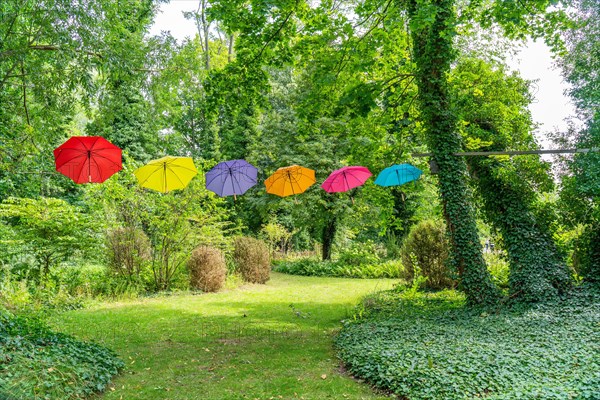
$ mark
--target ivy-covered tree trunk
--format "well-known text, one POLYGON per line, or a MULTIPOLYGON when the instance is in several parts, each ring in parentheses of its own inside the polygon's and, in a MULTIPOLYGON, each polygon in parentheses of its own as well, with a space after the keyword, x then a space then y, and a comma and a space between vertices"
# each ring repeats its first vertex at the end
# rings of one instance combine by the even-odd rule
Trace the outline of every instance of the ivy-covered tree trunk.
POLYGON ((461 287, 470 303, 475 304, 493 303, 499 296, 498 290, 492 282, 484 260, 466 180, 466 161, 452 154, 462 150, 461 139, 456 129, 457 117, 451 108, 447 77, 451 63, 454 59, 453 39, 455 32, 454 2, 450 0, 429 1, 409 0, 408 4, 414 61, 417 67, 416 76, 422 116, 427 133, 427 143, 435 161, 439 167, 439 188, 451 244, 451 259, 459 274, 461 287))
POLYGON ((472 174, 477 180, 486 213, 491 222, 501 233, 508 256, 510 267, 510 287, 511 297, 526 301, 538 301, 553 297, 568 287, 570 279, 567 267, 561 258, 548 230, 537 219, 532 209, 531 201, 527 197, 527 191, 518 185, 519 177, 505 171, 501 174, 496 174, 494 170, 499 167, 498 162, 490 159, 472 157, 468 163, 472 174))

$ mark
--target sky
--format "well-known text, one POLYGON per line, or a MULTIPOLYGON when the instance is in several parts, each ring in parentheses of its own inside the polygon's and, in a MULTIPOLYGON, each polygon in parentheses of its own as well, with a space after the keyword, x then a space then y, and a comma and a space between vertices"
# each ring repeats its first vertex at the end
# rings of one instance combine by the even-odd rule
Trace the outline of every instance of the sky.
MULTIPOLYGON (((563 80, 560 74, 560 70, 554 66, 549 48, 542 41, 534 42, 530 40, 518 54, 508 61, 510 68, 520 71, 521 76, 525 79, 535 81, 534 90, 535 101, 531 104, 530 109, 534 121, 540 125, 535 133, 542 148, 551 148, 552 146, 546 138, 546 133, 555 129, 566 130, 567 125, 565 119, 575 115, 575 110, 572 102, 564 93, 568 86, 563 80)), ((197 31, 194 22, 183 17, 182 11, 197 11, 198 0, 171 0, 171 3, 163 3, 149 34, 158 34, 162 31, 168 31, 178 40, 195 35, 197 31)))

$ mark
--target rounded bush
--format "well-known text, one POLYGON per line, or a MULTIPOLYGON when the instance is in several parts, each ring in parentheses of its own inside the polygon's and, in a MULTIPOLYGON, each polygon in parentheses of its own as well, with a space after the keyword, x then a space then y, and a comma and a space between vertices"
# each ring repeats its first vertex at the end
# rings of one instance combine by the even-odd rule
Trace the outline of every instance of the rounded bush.
POLYGON ((402 247, 401 252, 402 262, 404 266, 403 277, 407 282, 412 283, 415 277, 415 271, 419 271, 418 273, 426 279, 423 285, 427 288, 436 290, 455 287, 456 283, 452 278, 446 262, 448 257, 449 250, 443 222, 431 220, 425 220, 412 227, 402 247))
POLYGON ((218 249, 210 247, 202 246, 194 250, 188 263, 188 267, 190 271, 190 284, 192 288, 201 290, 205 292, 217 292, 225 285, 227 270, 225 259, 222 252, 218 249))
POLYGON ((234 243, 234 257, 238 270, 246 282, 264 284, 269 280, 270 268, 270 256, 268 246, 260 240, 248 237, 237 237, 234 243))

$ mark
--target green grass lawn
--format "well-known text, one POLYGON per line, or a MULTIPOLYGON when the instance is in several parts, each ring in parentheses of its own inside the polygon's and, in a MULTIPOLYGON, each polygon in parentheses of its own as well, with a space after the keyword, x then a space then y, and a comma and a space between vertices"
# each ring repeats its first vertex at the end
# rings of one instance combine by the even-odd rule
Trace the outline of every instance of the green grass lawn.
POLYGON ((114 380, 114 386, 105 393, 106 399, 296 399, 382 399, 387 397, 375 394, 368 386, 359 383, 339 371, 339 364, 332 348, 332 335, 362 296, 372 292, 390 288, 395 280, 368 280, 303 277, 274 273, 267 285, 248 285, 216 294, 178 295, 114 303, 103 303, 88 309, 73 311, 58 316, 51 322, 54 329, 75 335, 79 339, 96 341, 116 351, 126 363, 125 371, 114 380))

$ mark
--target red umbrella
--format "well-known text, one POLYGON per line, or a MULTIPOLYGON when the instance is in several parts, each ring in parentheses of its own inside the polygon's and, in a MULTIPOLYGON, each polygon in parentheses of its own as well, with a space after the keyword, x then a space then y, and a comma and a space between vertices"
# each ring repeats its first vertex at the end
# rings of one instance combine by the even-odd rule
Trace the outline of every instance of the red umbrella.
POLYGON ((339 192, 345 192, 356 187, 363 185, 370 176, 372 175, 368 168, 360 166, 348 166, 337 170, 331 173, 321 186, 324 190, 330 193, 339 192))
POLYGON ((99 183, 103 182, 111 176, 122 169, 122 152, 120 148, 114 145, 102 137, 86 137, 76 136, 71 138, 54 150, 55 163, 57 171, 70 178, 76 183, 99 183))

